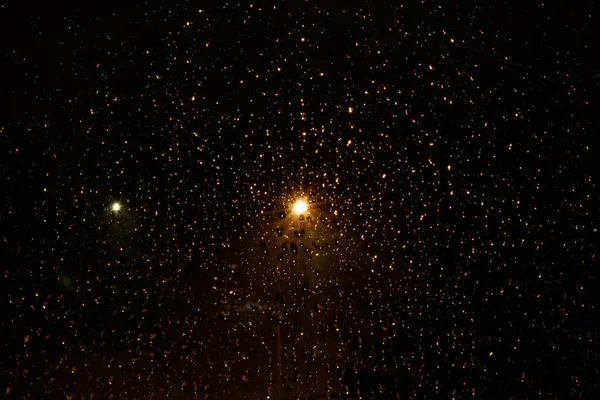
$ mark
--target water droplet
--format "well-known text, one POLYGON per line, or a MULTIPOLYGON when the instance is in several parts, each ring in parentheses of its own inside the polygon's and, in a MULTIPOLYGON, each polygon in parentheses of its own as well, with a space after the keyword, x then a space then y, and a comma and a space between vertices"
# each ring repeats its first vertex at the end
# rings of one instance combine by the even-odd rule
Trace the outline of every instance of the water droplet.
POLYGON ((261 252, 262 250, 263 254, 268 255, 268 251, 266 242, 264 241, 263 240, 260 244, 261 252))

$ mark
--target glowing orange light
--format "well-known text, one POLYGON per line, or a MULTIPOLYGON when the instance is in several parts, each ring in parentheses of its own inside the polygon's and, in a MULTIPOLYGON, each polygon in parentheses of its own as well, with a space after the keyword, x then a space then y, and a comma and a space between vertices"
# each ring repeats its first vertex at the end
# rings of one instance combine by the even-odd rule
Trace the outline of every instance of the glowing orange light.
POLYGON ((307 203, 304 200, 300 199, 301 200, 297 200, 293 206, 293 209, 294 213, 299 214, 301 214, 307 211, 308 207, 307 203))

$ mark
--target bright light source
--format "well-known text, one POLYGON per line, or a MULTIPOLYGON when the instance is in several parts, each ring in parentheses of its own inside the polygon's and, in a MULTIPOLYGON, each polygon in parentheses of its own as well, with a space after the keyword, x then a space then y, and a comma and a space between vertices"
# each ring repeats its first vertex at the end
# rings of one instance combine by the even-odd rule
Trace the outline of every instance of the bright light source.
POLYGON ((293 210, 296 214, 300 214, 305 213, 308 207, 307 203, 303 200, 299 199, 301 200, 297 200, 295 204, 293 206, 293 210))
POLYGON ((117 212, 121 209, 121 205, 117 202, 112 205, 112 211, 117 212))

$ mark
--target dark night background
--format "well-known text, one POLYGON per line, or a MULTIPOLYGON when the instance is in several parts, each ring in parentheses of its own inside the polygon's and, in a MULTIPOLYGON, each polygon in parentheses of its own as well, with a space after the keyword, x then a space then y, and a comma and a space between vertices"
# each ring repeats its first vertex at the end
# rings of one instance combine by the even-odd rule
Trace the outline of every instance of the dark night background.
POLYGON ((597 266, 599 216, 597 106, 598 83, 598 19, 594 2, 452 2, 448 1, 364 2, 291 0, 283 2, 173 2, 136 4, 126 1, 79 5, 6 3, 0 6, 2 115, 0 121, 2 292, 0 339, 0 394, 10 399, 221 399, 594 398, 600 392, 600 351, 597 266), (291 207, 301 197, 309 208, 299 216, 291 207))

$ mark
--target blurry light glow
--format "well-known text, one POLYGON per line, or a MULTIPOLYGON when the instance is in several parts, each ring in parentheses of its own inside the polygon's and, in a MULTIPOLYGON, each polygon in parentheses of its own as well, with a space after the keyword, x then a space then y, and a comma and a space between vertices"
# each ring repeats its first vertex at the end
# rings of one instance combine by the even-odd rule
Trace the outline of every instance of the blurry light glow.
POLYGON ((301 200, 297 200, 293 206, 293 209, 294 213, 299 214, 305 213, 308 207, 307 203, 304 200, 300 199, 301 200))
POLYGON ((121 206, 118 202, 114 202, 116 203, 113 203, 112 207, 112 211, 116 212, 120 211, 121 207, 121 206))

